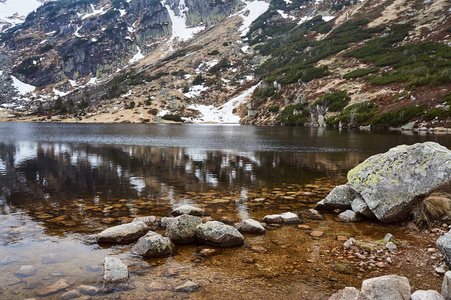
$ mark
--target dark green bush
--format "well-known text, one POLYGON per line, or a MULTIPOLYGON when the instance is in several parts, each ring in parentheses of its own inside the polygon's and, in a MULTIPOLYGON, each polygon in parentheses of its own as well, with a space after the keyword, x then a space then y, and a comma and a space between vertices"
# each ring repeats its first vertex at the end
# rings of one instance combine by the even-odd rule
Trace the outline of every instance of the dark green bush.
POLYGON ((338 91, 336 92, 328 93, 319 99, 315 101, 313 105, 318 105, 327 107, 329 111, 335 112, 340 111, 349 103, 350 99, 350 97, 348 96, 346 91, 338 91))
POLYGON ((53 50, 53 45, 49 44, 48 44, 44 46, 39 49, 40 54, 41 53, 44 53, 50 51, 52 48, 53 50))
POLYGON ((286 126, 303 126, 304 123, 307 122, 310 114, 308 110, 308 103, 297 103, 299 104, 289 105, 287 106, 282 110, 281 114, 278 119, 281 120, 282 124, 286 126))
POLYGON ((228 59, 226 58, 222 58, 217 64, 211 67, 208 71, 210 73, 214 74, 219 72, 225 69, 227 69, 231 67, 231 65, 228 59))
POLYGON ((374 116, 377 111, 377 107, 375 103, 370 101, 356 104, 354 104, 348 107, 337 116, 327 119, 326 123, 330 126, 337 126, 340 121, 349 125, 361 126, 362 125, 368 125, 370 119, 374 116))
POLYGON ((176 122, 184 122, 180 115, 178 114, 168 114, 163 116, 162 115, 162 119, 176 122))
POLYGON ((192 83, 194 85, 202 85, 205 81, 205 80, 201 74, 198 74, 194 79, 192 83))
POLYGON ((221 53, 217 50, 213 50, 213 51, 208 53, 208 55, 211 55, 212 56, 220 54, 221 53))
POLYGON ((378 72, 379 70, 379 68, 375 67, 367 69, 357 69, 350 72, 344 75, 343 76, 344 79, 349 79, 361 77, 369 74, 378 72))
POLYGON ((186 55, 187 51, 186 49, 183 49, 179 50, 175 52, 167 57, 163 59, 163 62, 169 61, 179 57, 182 57, 186 55))
POLYGON ((268 109, 269 112, 274 112, 274 113, 279 111, 280 107, 281 106, 277 105, 275 106, 270 106, 268 109))
POLYGON ((17 73, 19 73, 28 76, 26 75, 30 75, 36 71, 39 70, 40 61, 40 57, 34 56, 36 57, 30 57, 21 62, 17 68, 16 69, 17 73))
POLYGON ((372 125, 379 127, 397 127, 405 124, 414 118, 423 114, 424 114, 424 106, 410 106, 412 107, 407 107, 394 112, 386 113, 377 118, 373 120, 372 125))
POLYGON ((133 101, 131 101, 128 106, 128 109, 132 109, 135 108, 136 103, 133 101))

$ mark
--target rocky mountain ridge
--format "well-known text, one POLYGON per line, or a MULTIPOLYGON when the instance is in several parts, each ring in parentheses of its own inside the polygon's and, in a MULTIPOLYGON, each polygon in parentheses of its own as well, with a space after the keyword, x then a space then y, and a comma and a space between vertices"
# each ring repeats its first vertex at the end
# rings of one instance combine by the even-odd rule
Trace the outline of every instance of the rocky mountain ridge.
POLYGON ((185 1, 86 1, 65 1, 73 10, 60 12, 55 3, 44 5, 18 29, 9 31, 2 36, 2 56, 12 61, 10 71, 22 81, 40 86, 27 106, 41 114, 25 117, 35 121, 128 122, 156 122, 166 115, 174 120, 209 121, 211 115, 226 111, 240 115, 242 124, 269 125, 354 126, 397 127, 416 120, 416 126, 448 127, 451 114, 449 106, 450 68, 450 6, 445 0, 404 2, 400 0, 373 1, 272 1, 268 3, 261 1, 185 1), (25 58, 24 52, 11 55, 11 51, 30 43, 27 53, 34 52, 42 56, 25 58), (56 30, 53 23, 60 24, 58 34, 46 35, 56 30), (44 22, 51 12, 54 22, 44 22), (53 95, 64 97, 57 104, 53 95), (39 35, 34 28, 44 28, 39 35), (40 48, 33 46, 39 40, 40 48), (196 30, 198 35, 189 39, 196 30), (39 54, 41 48, 49 49, 39 54))

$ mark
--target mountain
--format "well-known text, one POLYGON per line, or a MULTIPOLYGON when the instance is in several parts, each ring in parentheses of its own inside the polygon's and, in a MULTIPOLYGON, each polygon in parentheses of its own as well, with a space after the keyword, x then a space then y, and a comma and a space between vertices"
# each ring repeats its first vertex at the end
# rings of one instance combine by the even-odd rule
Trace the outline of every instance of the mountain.
POLYGON ((211 0, 61 0, 45 3, 27 16, 24 22, 6 30, 0 37, 0 104, 25 110, 22 119, 38 121, 99 122, 158 122, 162 119, 198 122, 226 122, 261 125, 282 125, 399 127, 413 121, 409 127, 450 127, 451 48, 450 44, 451 16, 450 4, 445 0, 427 1, 375 0, 358 1, 340 0, 275 0, 267 1, 211 0), (21 93, 14 92, 12 86, 20 87, 21 93))

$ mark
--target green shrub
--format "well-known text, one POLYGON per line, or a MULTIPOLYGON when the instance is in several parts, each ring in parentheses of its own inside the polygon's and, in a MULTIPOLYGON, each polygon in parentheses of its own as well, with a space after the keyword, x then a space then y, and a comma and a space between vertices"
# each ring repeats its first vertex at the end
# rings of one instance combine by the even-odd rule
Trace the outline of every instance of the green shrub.
POLYGON ((211 55, 212 56, 220 54, 221 53, 217 50, 213 50, 213 51, 208 53, 208 55, 211 55))
POLYGON ((128 106, 129 109, 131 109, 135 108, 136 103, 133 101, 131 101, 128 106))
POLYGON ((231 67, 231 65, 228 59, 226 58, 222 58, 217 64, 211 67, 208 71, 210 73, 214 74, 219 72, 225 69, 227 69, 231 67))
POLYGON ((328 118, 326 121, 327 125, 332 126, 337 126, 340 122, 345 123, 349 125, 361 126, 362 125, 368 125, 370 120, 375 114, 377 110, 377 105, 373 102, 369 101, 366 102, 354 104, 348 107, 338 115, 334 117, 328 118))
POLYGON ((186 49, 183 49, 179 50, 175 52, 167 57, 163 59, 163 62, 169 61, 179 57, 182 57, 186 55, 187 51, 186 49))
POLYGON ((327 107, 329 111, 335 112, 340 111, 349 103, 350 99, 350 97, 348 96, 346 91, 338 91, 336 92, 328 93, 319 99, 315 101, 313 105, 318 105, 327 107))
POLYGON ((201 74, 198 74, 194 79, 192 83, 194 85, 202 85, 205 81, 205 80, 201 74))
POLYGON ((375 67, 367 69, 357 69, 350 72, 344 75, 343 76, 344 79, 349 79, 361 77, 369 74, 378 72, 379 70, 379 68, 375 67))
POLYGON ((178 114, 168 114, 163 116, 162 115, 162 119, 176 122, 184 122, 180 115, 178 114))
POLYGON ((264 88, 261 88, 254 94, 253 98, 256 99, 265 99, 273 96, 276 92, 275 88, 271 85, 264 88))
POLYGON ((277 105, 275 106, 270 106, 268 109, 269 112, 274 112, 274 113, 279 111, 280 107, 281 106, 277 105))
POLYGON ((397 127, 405 124, 415 117, 419 116, 424 114, 424 106, 413 106, 404 108, 397 111, 393 112, 386 113, 377 118, 373 120, 372 125, 379 127, 397 127))
POLYGON ((30 57, 21 62, 17 68, 16 69, 17 72, 24 75, 30 75, 38 70, 39 70, 40 61, 40 57, 34 56, 36 57, 30 57))
POLYGON ((308 119, 310 114, 308 110, 308 103, 297 103, 299 104, 290 105, 286 106, 283 110, 281 114, 278 119, 281 120, 282 124, 286 126, 303 126, 303 125, 308 119))

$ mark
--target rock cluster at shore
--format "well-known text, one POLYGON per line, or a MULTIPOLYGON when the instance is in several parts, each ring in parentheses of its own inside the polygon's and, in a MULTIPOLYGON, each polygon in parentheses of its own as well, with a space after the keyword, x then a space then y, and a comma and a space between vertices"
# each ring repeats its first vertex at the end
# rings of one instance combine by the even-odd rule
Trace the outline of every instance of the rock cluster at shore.
POLYGON ((372 156, 347 173, 348 183, 334 188, 328 196, 317 204, 317 209, 330 210, 346 210, 340 217, 343 221, 350 222, 359 221, 362 217, 377 219, 385 223, 395 222, 404 220, 411 214, 413 209, 430 193, 439 186, 451 180, 451 151, 435 142, 425 142, 409 146, 403 145, 390 149, 388 152, 372 156))
MULTIPOLYGON (((165 217, 159 221, 153 216, 135 218, 132 222, 108 228, 95 236, 98 243, 128 244, 136 242, 132 248, 132 253, 146 258, 161 257, 166 257, 174 254, 175 245, 199 242, 212 246, 224 248, 242 246, 245 242, 244 234, 264 234, 266 230, 264 224, 279 226, 286 224, 297 224, 302 222, 298 214, 287 212, 277 215, 268 215, 263 218, 264 223, 251 219, 247 219, 232 226, 219 221, 209 220, 203 223, 201 216, 205 213, 201 209, 187 204, 177 208, 171 212, 172 217, 165 217), (165 230, 164 236, 150 229, 156 229, 161 228, 165 230)), ((128 271, 126 266, 118 259, 106 257, 104 267, 104 284, 107 285, 128 282, 128 271)), ((193 292, 199 289, 199 284, 188 281, 185 285, 178 287, 177 291, 193 292)), ((310 217, 319 219, 323 217, 317 211, 311 210, 306 214, 310 217)), ((215 253, 215 249, 205 249, 204 253, 199 254, 207 257, 215 253)), ((260 247, 253 247, 252 251, 261 253, 267 250, 260 247)))
POLYGON ((434 290, 418 290, 412 293, 408 278, 396 275, 389 275, 363 280, 360 291, 353 287, 346 287, 331 296, 328 300, 447 300, 451 299, 451 271, 448 271, 444 276, 441 293, 434 290))

